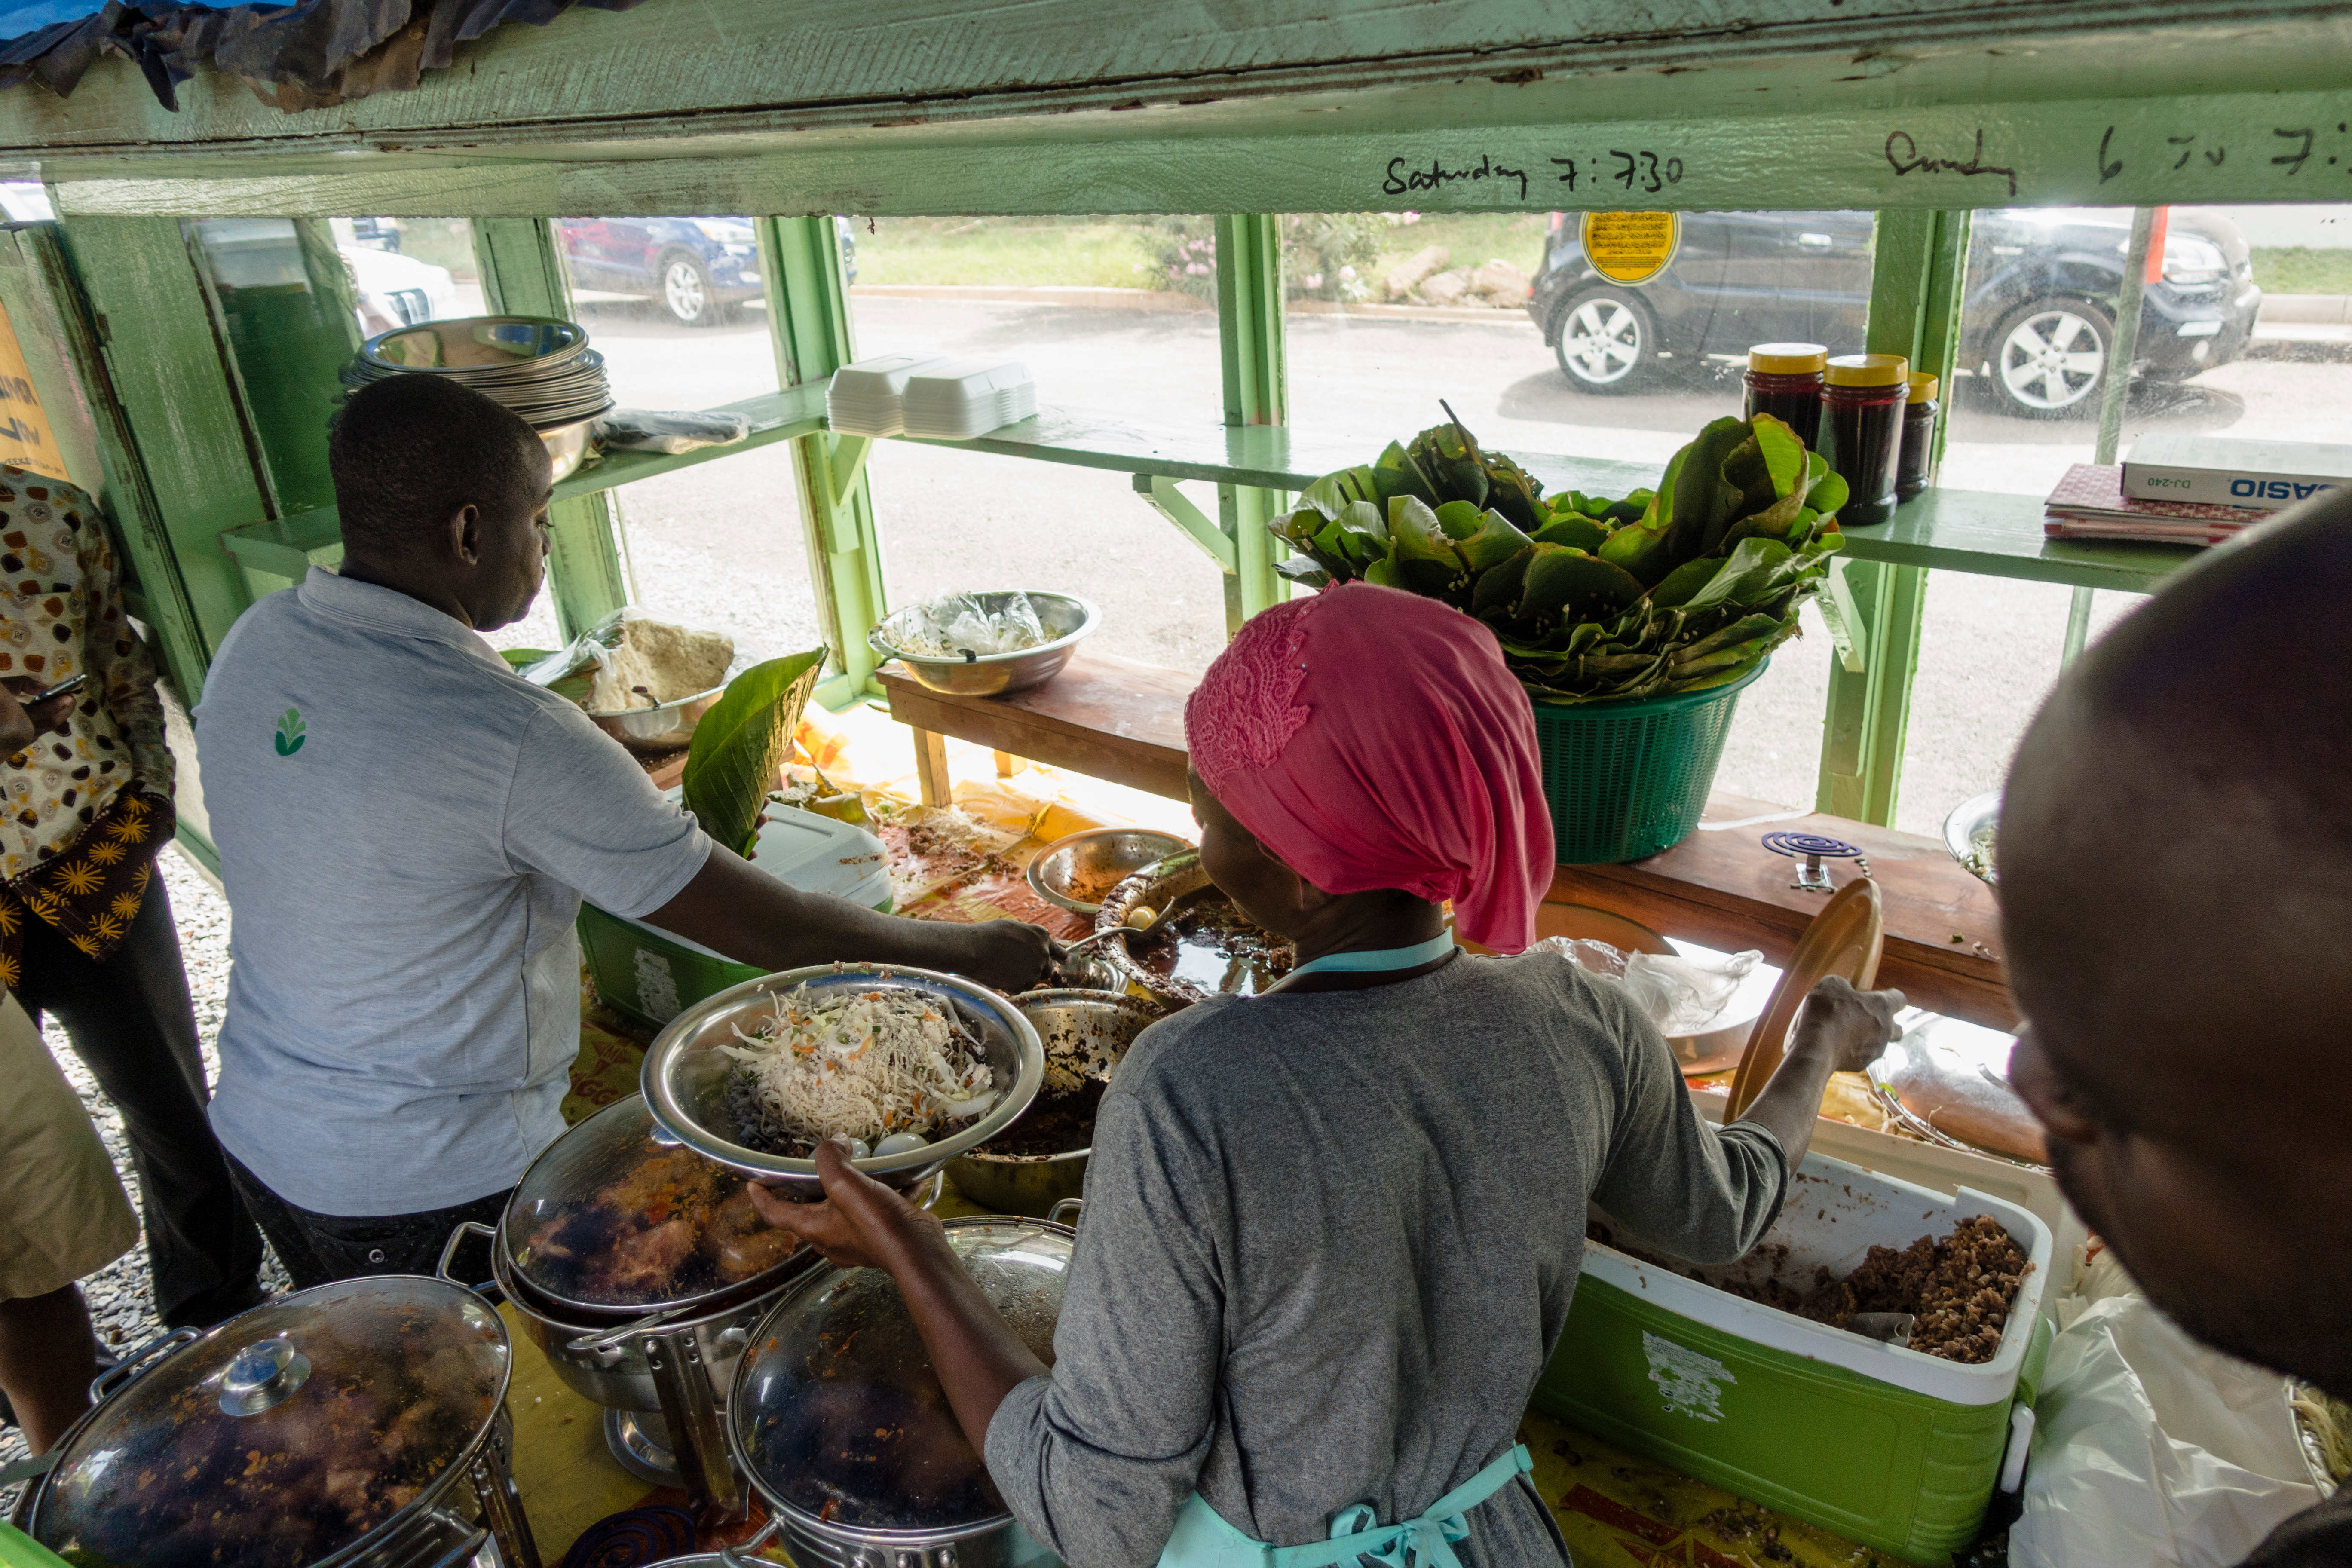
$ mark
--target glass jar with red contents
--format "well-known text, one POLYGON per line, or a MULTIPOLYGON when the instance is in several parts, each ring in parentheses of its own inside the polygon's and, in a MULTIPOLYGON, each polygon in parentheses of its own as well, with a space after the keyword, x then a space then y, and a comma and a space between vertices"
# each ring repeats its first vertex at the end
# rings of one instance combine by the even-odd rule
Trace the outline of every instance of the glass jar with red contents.
POLYGON ((1800 342, 1777 342, 1750 346, 1748 356, 1743 417, 1750 419, 1761 412, 1789 424, 1810 449, 1816 445, 1827 353, 1823 345, 1800 342))
POLYGON ((1867 526, 1887 522, 1895 509, 1904 409, 1908 394, 1909 365, 1906 355, 1867 353, 1832 357, 1827 361, 1822 395, 1821 450, 1832 469, 1847 481, 1850 497, 1837 514, 1842 527, 1867 526))
POLYGON ((1914 372, 1908 376, 1908 392, 1904 412, 1896 490, 1900 500, 1907 500, 1925 491, 1929 483, 1938 404, 1939 380, 1935 375, 1914 372))

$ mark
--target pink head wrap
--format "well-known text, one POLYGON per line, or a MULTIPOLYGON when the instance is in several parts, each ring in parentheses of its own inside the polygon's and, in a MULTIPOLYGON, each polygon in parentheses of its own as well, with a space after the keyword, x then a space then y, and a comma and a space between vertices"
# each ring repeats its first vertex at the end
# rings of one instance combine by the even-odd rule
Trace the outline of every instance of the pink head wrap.
POLYGON ((1215 798, 1275 856, 1318 888, 1335 895, 1394 888, 1433 901, 1453 900, 1458 931, 1484 947, 1517 952, 1535 939, 1534 914, 1553 877, 1553 835, 1544 798, 1529 699, 1506 668, 1493 633, 1472 618, 1433 599, 1354 582, 1269 609, 1247 622, 1186 703, 1185 721, 1192 764, 1215 798))

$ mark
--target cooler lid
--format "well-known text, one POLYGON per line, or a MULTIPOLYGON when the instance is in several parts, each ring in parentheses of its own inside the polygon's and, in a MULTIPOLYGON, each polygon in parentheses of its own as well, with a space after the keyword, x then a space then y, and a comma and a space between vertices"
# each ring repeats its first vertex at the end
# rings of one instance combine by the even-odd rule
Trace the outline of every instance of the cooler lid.
POLYGON ((499 1241, 515 1275, 554 1305, 605 1311, 641 1310, 649 1312, 758 1289, 755 1281, 788 1264, 798 1243, 789 1233, 770 1228, 750 1207, 747 1179, 681 1144, 661 1142, 643 1095, 633 1095, 589 1117, 547 1148, 526 1172, 505 1209, 499 1241))
POLYGON ((342 1281, 278 1298, 231 1320, 136 1376, 71 1434, 32 1514, 32 1534, 69 1561, 195 1568, 233 1562, 241 1568, 304 1568, 339 1552, 400 1514, 467 1455, 499 1411, 509 1376, 509 1339, 496 1313, 472 1291, 432 1279, 386 1275, 342 1281))
MULTIPOLYGON (((1009 1511, 988 1477, 984 1461, 965 1438, 893 1280, 881 1270, 824 1268, 791 1293, 758 1328, 737 1376, 730 1405, 733 1448, 764 1494, 811 1521, 858 1529, 967 1533, 1002 1521, 1009 1511)), ((948 1239, 981 1288, 1030 1349, 1049 1364, 1073 1242, 1069 1231, 1037 1221, 984 1217, 945 1221, 948 1239)))

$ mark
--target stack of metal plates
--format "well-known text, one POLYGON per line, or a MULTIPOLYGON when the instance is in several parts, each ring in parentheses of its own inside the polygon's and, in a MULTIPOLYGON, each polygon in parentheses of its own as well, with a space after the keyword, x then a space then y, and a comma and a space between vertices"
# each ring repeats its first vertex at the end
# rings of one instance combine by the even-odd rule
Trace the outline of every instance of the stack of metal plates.
POLYGON ((342 373, 343 384, 353 389, 398 374, 426 374, 447 377, 503 405, 543 432, 591 419, 613 407, 602 355, 588 347, 588 334, 579 324, 551 318, 503 315, 429 321, 388 331, 369 340, 342 373))

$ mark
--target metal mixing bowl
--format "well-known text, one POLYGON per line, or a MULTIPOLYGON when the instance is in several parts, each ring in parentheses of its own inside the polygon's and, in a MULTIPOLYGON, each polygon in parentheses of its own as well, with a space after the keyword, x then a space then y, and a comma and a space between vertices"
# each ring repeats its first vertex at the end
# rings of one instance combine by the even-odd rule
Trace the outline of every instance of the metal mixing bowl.
POLYGON ((587 710, 589 717, 598 727, 633 751, 652 754, 678 750, 688 745, 701 717, 714 707, 726 689, 726 682, 761 660, 738 638, 735 656, 721 684, 709 689, 652 707, 613 710, 587 710))
POLYGON ((775 1016, 778 995, 801 985, 816 992, 897 987, 919 991, 949 1006, 982 1045, 996 1083, 1007 1085, 989 1110, 952 1136, 901 1154, 856 1160, 856 1168, 897 1189, 909 1190, 959 1155, 1004 1130, 1026 1109, 1044 1081, 1044 1049, 1035 1028, 1008 997, 960 977, 916 968, 866 963, 811 966, 775 973, 728 988, 680 1014, 664 1028, 644 1058, 642 1089, 652 1113, 667 1132, 706 1156, 799 1201, 817 1201, 823 1195, 814 1161, 770 1154, 739 1143, 726 1089, 732 1063, 715 1047, 735 1042, 735 1026, 750 1028, 775 1016))
POLYGON ((551 461, 551 482, 562 481, 580 467, 586 454, 593 418, 584 418, 566 424, 540 429, 538 433, 549 451, 551 461))
POLYGON ((1997 888, 1997 861, 1988 869, 1976 862, 1977 836, 1996 825, 2001 803, 2000 792, 1993 791, 1970 798, 1954 808, 1943 822, 1943 838, 1950 855, 1989 886, 1997 888))
POLYGON ((1087 901, 1070 893, 1074 881, 1098 880, 1106 894, 1126 878, 1165 857, 1193 847, 1189 841, 1170 834, 1139 828, 1108 827, 1075 833, 1045 847, 1030 860, 1026 872, 1028 884, 1043 900, 1066 910, 1091 916, 1099 911, 1100 900, 1087 901))
MULTIPOLYGON (((1113 992, 1053 989, 1023 994, 1013 1001, 1038 1031, 1048 1058, 1065 1061, 1087 1076, 1108 1078, 1138 1036, 1160 1016, 1144 1004, 1113 992)), ((950 1160, 947 1173, 964 1198, 985 1211, 1043 1217, 1060 1201, 1081 1196, 1090 1146, 1047 1155, 1001 1155, 982 1147, 950 1160)))
POLYGON ((1002 654, 967 653, 957 658, 911 654, 897 644, 920 606, 895 612, 869 633, 869 645, 885 658, 899 660, 926 688, 955 695, 1000 696, 1034 687, 1052 678, 1066 664, 1077 643, 1097 628, 1101 614, 1090 602, 1074 595, 1037 591, 992 591, 970 595, 990 614, 998 614, 1019 592, 1025 592, 1051 640, 1036 647, 1002 654))

